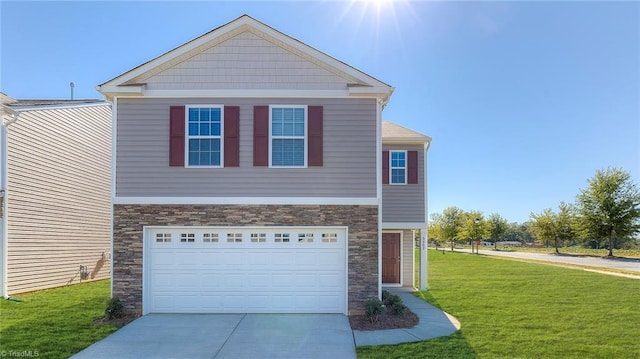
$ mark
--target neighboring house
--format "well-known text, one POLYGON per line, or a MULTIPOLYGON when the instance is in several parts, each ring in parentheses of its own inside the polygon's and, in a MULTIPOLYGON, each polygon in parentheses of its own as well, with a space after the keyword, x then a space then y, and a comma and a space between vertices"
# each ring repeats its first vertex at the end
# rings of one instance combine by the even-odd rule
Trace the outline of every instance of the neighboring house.
POLYGON ((5 296, 86 281, 110 277, 111 208, 110 195, 111 171, 111 108, 108 102, 97 100, 15 100, 0 93, 2 121, 0 128, 0 252, 0 289, 5 296))
MULTIPOLYGON (((394 88, 313 48, 245 15, 98 86, 98 90, 113 104, 114 122, 113 235, 113 296, 121 298, 127 308, 144 314, 152 312, 233 313, 241 312, 336 313, 361 313, 364 299, 380 296, 382 284, 414 287, 413 230, 426 231, 426 151, 431 138, 390 123, 382 123, 382 112, 394 88)), ((426 257, 421 255, 421 269, 426 276, 426 257)))

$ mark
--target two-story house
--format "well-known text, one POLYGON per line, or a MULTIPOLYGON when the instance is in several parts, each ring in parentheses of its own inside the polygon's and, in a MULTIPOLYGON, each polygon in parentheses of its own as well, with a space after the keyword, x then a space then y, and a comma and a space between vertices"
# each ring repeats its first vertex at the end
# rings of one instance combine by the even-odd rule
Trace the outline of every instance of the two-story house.
POLYGON ((27 292, 110 277, 111 209, 111 108, 109 103, 101 100, 16 100, 0 92, 0 269, 0 294, 5 297, 27 292))
MULTIPOLYGON (((426 152, 431 138, 381 120, 382 112, 394 88, 248 16, 242 16, 98 86, 98 90, 113 104, 113 296, 121 298, 128 309, 144 313, 192 312, 197 313, 353 313, 361 311, 364 299, 379 296, 383 284, 414 286, 414 230, 426 231, 426 152)), ((421 268, 426 274, 426 257, 421 254, 421 268)))

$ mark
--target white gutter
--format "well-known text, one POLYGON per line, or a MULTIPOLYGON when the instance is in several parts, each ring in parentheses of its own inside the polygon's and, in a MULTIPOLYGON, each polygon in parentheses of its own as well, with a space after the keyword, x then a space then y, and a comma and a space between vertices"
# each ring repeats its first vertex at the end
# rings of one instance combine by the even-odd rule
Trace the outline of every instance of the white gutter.
POLYGON ((20 113, 2 104, 2 124, 0 127, 0 197, 2 197, 2 211, 3 215, 0 219, 0 295, 7 299, 9 298, 7 291, 7 282, 8 258, 7 254, 8 248, 8 228, 7 224, 8 212, 8 206, 7 183, 8 179, 7 170, 7 130, 8 126, 17 121, 20 113))

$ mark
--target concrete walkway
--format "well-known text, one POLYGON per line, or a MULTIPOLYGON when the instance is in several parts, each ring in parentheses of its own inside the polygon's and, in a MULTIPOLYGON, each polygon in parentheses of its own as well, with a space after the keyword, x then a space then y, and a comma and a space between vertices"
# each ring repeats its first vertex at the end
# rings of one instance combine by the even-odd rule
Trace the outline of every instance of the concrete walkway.
POLYGON ((414 296, 412 290, 403 288, 384 288, 390 292, 399 295, 402 299, 405 305, 419 317, 419 322, 415 327, 410 328, 368 331, 353 330, 356 346, 381 345, 388 345, 428 340, 433 338, 450 335, 460 329, 460 324, 455 318, 430 304, 414 296))

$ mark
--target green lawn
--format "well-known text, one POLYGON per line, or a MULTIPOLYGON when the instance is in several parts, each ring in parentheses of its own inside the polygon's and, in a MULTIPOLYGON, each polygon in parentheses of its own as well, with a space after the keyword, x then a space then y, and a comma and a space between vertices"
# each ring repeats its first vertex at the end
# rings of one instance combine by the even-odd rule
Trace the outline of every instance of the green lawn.
POLYGON ((424 299, 457 317, 463 328, 452 336, 424 342, 387 346, 358 348, 358 358, 640 358, 640 280, 630 279, 539 264, 533 264, 475 255, 435 251, 429 251, 429 291, 422 293, 424 299))
POLYGON ((35 292, 16 296, 21 302, 17 302, 6 300, 0 300, 0 351, 3 357, 20 356, 24 357, 57 358, 67 358, 108 335, 118 329, 113 325, 103 325, 97 326, 93 324, 94 320, 103 316, 110 293, 110 283, 108 279, 96 282, 85 283, 54 289, 35 292))

